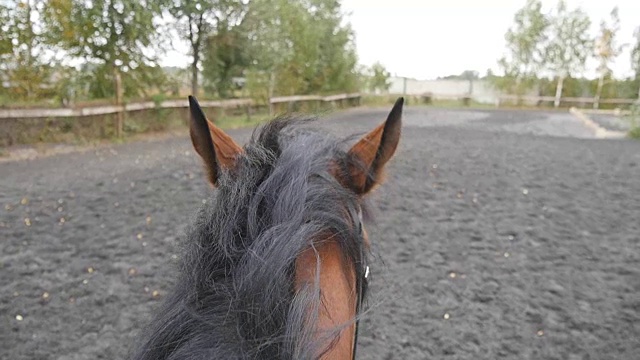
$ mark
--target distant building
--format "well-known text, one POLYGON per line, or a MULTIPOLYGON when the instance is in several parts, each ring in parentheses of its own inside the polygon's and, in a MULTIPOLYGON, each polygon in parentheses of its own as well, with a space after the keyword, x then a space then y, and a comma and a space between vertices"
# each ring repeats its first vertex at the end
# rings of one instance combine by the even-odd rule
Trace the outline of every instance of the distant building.
MULTIPOLYGON (((461 98, 467 96, 471 96, 475 102, 490 104, 495 104, 503 93, 492 87, 488 80, 480 79, 475 80, 449 79, 427 80, 420 80, 395 76, 389 78, 391 85, 387 93, 394 94, 421 95, 429 93, 436 99, 440 98, 447 99, 461 98)), ((531 96, 538 96, 537 92, 532 91, 531 96)))

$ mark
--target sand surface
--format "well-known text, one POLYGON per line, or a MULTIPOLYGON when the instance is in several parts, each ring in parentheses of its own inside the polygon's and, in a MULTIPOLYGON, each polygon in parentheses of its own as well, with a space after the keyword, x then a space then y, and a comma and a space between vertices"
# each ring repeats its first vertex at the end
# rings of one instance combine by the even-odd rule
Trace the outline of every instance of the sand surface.
MULTIPOLYGON (((361 324, 358 352, 361 359, 637 359, 640 352, 640 142, 629 140, 600 140, 571 114, 524 111, 467 111, 407 107, 400 149, 388 170, 387 182, 375 195, 379 207, 376 225, 368 228, 377 256, 371 269, 370 311, 361 324)), ((187 135, 150 142, 132 143, 0 165, 0 359, 125 359, 132 340, 171 286, 179 239, 209 191, 187 135)), ((354 109, 318 123, 344 135, 367 131, 383 120, 387 110, 354 109)), ((251 130, 228 131, 241 143, 247 140, 251 130)))

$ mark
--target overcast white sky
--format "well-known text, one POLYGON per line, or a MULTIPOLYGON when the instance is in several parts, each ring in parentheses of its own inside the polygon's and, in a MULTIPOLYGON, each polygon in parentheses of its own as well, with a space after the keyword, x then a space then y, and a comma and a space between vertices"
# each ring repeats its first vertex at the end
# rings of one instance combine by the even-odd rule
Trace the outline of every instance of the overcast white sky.
MULTIPOLYGON (((511 25, 515 12, 525 4, 525 0, 342 0, 343 11, 351 14, 347 18, 356 33, 356 43, 360 63, 367 65, 379 60, 393 75, 427 79, 453 74, 458 74, 467 69, 476 70, 484 74, 488 68, 496 68, 496 61, 504 53, 504 34, 511 25)), ((581 6, 592 19, 592 35, 596 34, 601 20, 607 18, 612 8, 617 5, 620 10, 621 25, 620 42, 630 42, 635 28, 640 26, 640 0, 567 0, 570 7, 581 6)), ((613 66, 615 76, 627 76, 631 74, 628 48, 613 66)), ((162 65, 186 66, 186 62, 181 62, 184 57, 174 52, 162 65)), ((546 11, 557 4, 557 0, 542 0, 546 11)))

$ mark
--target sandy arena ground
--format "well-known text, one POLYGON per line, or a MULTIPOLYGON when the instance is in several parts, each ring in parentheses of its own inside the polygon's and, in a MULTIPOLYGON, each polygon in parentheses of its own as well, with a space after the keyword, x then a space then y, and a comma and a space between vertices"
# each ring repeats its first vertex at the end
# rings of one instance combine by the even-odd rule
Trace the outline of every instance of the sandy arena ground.
MULTIPOLYGON (((375 194, 379 207, 377 225, 368 229, 377 257, 372 267, 370 313, 361 323, 358 352, 360 359, 640 359, 640 141, 594 139, 593 131, 569 113, 527 111, 473 111, 433 109, 408 106, 405 111, 404 132, 398 152, 389 169, 387 183, 375 194)), ((0 359, 124 359, 135 336, 169 288, 183 228, 208 195, 200 164, 186 135, 149 142, 139 142, 0 165, 0 359)), ((318 123, 344 135, 369 130, 383 120, 387 110, 353 109, 318 123)), ((229 131, 240 142, 246 141, 251 130, 229 131)))

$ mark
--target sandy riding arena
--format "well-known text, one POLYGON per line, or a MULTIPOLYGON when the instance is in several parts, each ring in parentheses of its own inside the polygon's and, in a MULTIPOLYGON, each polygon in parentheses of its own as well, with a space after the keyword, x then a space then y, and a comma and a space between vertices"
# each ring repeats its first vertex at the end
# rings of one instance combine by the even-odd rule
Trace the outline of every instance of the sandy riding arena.
MULTIPOLYGON (((361 323, 358 351, 359 359, 638 359, 640 355, 640 142, 622 139, 596 139, 592 130, 572 114, 559 112, 447 110, 407 106, 400 146, 388 169, 387 182, 376 191, 377 223, 368 229, 376 255, 371 268, 369 311, 361 323)), ((0 162, 0 359, 125 359, 135 336, 171 286, 183 230, 209 192, 200 163, 186 133, 179 137, 117 145, 85 152, 62 154, 33 160, 0 162)), ((334 115, 317 123, 338 134, 363 133, 384 120, 389 109, 356 109, 334 115)), ((228 131, 240 144, 247 140, 252 130, 228 131)))

